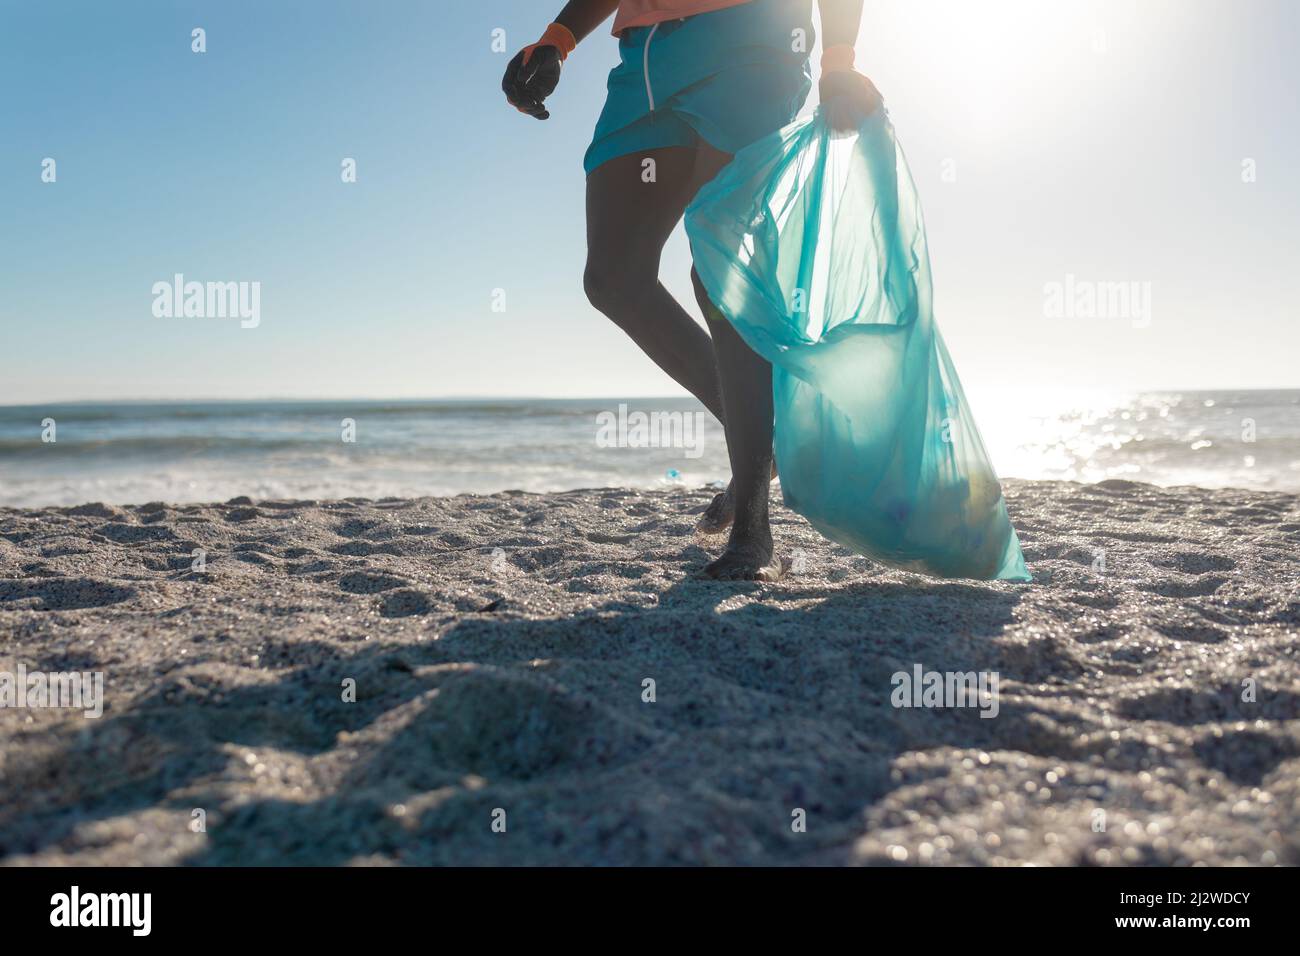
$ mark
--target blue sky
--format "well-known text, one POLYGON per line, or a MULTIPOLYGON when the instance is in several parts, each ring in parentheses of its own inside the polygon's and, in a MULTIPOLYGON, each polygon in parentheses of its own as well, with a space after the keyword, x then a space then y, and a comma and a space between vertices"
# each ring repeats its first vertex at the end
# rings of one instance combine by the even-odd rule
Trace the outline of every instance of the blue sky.
MULTIPOLYGON (((0 403, 90 399, 674 394, 677 388, 584 301, 580 278, 585 254, 582 159, 617 51, 606 26, 570 56, 547 123, 538 123, 503 105, 498 81, 510 54, 492 52, 492 30, 505 29, 510 52, 535 38, 561 3, 290 0, 0 2, 0 403), (153 317, 151 286, 179 272, 192 279, 261 282, 261 323, 153 317), (340 182, 343 158, 357 159, 358 183, 340 182), (207 53, 191 53, 192 28, 206 29, 207 53), (40 181, 44 158, 57 161, 57 182, 40 181), (505 312, 491 309, 496 288, 506 290, 505 312)), ((967 386, 1134 388, 1300 386, 1300 271, 1294 263, 1300 244, 1300 5, 1288 0, 868 0, 857 58, 884 93, 926 204, 940 323, 967 386), (1046 317, 1044 288, 1067 279, 1151 283, 1151 323, 1046 317), (1256 182, 1242 182, 1243 160, 1255 162, 1256 182)), ((690 303, 687 248, 679 233, 663 259, 664 282, 690 303)))

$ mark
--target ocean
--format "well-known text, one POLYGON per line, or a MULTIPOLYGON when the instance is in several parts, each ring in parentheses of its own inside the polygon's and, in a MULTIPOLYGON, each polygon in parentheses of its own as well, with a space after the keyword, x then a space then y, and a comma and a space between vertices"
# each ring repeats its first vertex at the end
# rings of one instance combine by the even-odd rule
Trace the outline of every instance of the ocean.
MULTIPOLYGON (((721 485, 729 475, 722 429, 693 399, 647 399, 181 402, 78 403, 0 407, 0 506, 222 501, 233 497, 314 499, 491 493, 511 489, 539 492, 605 486, 721 485)), ((1009 391, 969 396, 993 461, 1003 477, 1095 481, 1114 477, 1159 484, 1300 491, 1300 390, 1146 392, 1126 395, 1019 394, 1009 391)))

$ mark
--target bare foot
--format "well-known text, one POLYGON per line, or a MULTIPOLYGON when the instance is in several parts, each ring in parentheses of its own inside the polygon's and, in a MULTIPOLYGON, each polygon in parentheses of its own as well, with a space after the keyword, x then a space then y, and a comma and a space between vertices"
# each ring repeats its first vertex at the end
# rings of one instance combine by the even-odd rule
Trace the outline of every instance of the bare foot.
MULTIPOLYGON (((697 521, 696 528, 697 533, 708 536, 718 535, 726 531, 734 522, 735 506, 732 491, 734 483, 729 483, 726 490, 716 495, 697 521)), ((778 476, 774 459, 771 468, 771 479, 775 480, 778 476)))
POLYGON ((747 580, 773 582, 781 580, 790 569, 791 563, 788 559, 774 555, 770 544, 752 543, 731 544, 723 555, 706 566, 702 572, 705 577, 720 580, 747 580))
POLYGON ((696 528, 697 533, 704 535, 717 535, 726 531, 733 524, 735 509, 730 483, 726 490, 715 497, 697 521, 696 528))

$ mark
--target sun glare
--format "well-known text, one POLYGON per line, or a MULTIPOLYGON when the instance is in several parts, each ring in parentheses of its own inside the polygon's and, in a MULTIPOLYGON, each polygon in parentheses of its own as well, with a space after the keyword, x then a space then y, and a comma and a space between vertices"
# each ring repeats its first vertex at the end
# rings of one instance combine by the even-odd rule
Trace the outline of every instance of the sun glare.
MULTIPOLYGON (((916 93, 954 117, 954 123, 992 135, 1009 123, 1055 104, 1067 104, 1079 70, 1104 61, 1111 48, 1116 22, 1109 22, 1096 5, 1060 0, 884 0, 868 7, 858 45, 860 65, 871 75, 874 64, 891 63, 890 73, 904 69, 909 94, 916 93)), ((890 100, 891 88, 884 87, 885 97, 890 100)))

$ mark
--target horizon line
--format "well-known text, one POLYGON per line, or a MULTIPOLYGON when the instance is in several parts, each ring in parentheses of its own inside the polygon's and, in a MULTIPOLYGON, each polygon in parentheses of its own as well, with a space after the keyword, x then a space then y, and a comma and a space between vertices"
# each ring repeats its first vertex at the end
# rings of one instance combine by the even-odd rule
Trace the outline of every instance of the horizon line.
MULTIPOLYGON (((327 396, 315 395, 293 396, 217 397, 192 397, 75 398, 12 402, 0 402, 0 408, 33 408, 58 405, 138 405, 237 404, 313 402, 383 402, 406 403, 521 401, 574 401, 664 399, 693 399, 689 393, 681 392, 673 394, 648 394, 628 395, 592 394, 563 396, 528 394, 460 394, 421 396, 327 396)), ((1082 393, 1135 394, 1173 392, 1239 392, 1300 391, 1300 385, 1253 385, 1249 386, 1108 388, 1085 386, 1058 386, 1035 387, 1030 390, 1039 393, 1052 391, 1082 393)), ((1016 386, 993 386, 989 391, 1012 391, 1016 386)))

